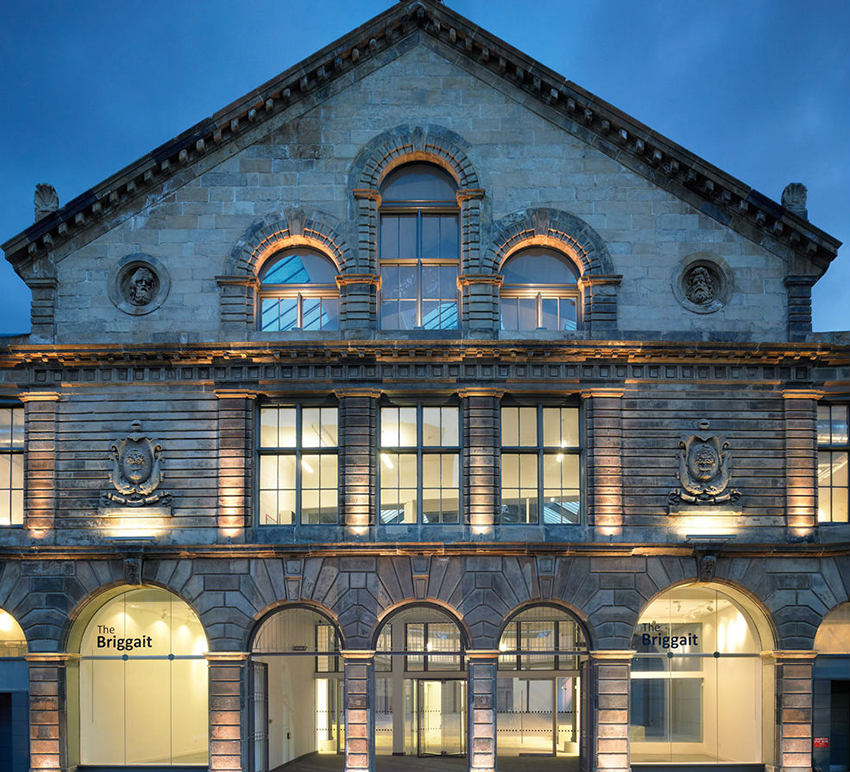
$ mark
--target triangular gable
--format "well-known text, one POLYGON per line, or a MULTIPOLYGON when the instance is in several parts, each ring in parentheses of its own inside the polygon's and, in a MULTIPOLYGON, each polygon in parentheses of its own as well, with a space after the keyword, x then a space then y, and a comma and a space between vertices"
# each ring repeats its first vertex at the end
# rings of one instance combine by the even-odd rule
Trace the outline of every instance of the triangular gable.
POLYGON ((789 249, 803 258, 814 274, 820 276, 836 256, 840 242, 791 211, 647 127, 434 0, 417 0, 393 7, 194 126, 40 220, 2 245, 7 258, 21 275, 27 272, 25 266, 43 253, 83 233, 167 181, 183 173, 212 149, 222 148, 289 107, 307 99, 322 101, 321 91, 336 80, 377 57, 403 39, 421 30, 559 113, 574 135, 746 238, 786 253, 789 249))

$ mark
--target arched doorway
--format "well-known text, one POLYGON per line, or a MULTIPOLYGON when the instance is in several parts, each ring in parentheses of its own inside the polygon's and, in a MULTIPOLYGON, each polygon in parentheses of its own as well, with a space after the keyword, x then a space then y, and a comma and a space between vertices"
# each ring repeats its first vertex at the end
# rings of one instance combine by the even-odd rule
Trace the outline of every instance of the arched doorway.
POLYGON ((80 652, 78 671, 69 668, 69 757, 74 764, 98 766, 196 766, 204 769, 208 764, 208 667, 204 656, 208 642, 198 616, 185 601, 166 590, 154 587, 124 588, 104 594, 88 606, 72 627, 68 650, 80 652))
POLYGON ((270 772, 309 754, 341 754, 344 748, 343 673, 340 652, 342 638, 335 624, 319 610, 305 607, 287 607, 268 614, 256 630, 251 648, 249 675, 250 769, 254 772, 270 772))
POLYGON ((587 655, 587 638, 580 623, 564 609, 549 605, 538 605, 521 611, 509 620, 500 638, 497 689, 497 753, 500 758, 515 756, 579 756, 582 680, 579 668, 587 655))
POLYGON ((449 756, 463 756, 466 752, 466 701, 467 685, 464 652, 466 647, 463 632, 455 619, 447 612, 435 606, 418 605, 402 609, 389 617, 381 626, 377 639, 375 663, 376 677, 375 711, 376 755, 449 756))
POLYGON ((773 670, 762 663, 761 651, 773 649, 773 638, 766 617, 754 603, 733 588, 715 584, 689 584, 670 589, 654 599, 643 612, 633 634, 632 645, 636 652, 631 669, 630 732, 631 759, 633 764, 770 763, 773 742, 773 670))
POLYGON ((0 610, 0 769, 10 772, 26 772, 30 769, 28 733, 27 729, 29 717, 29 691, 28 666, 24 656, 27 652, 27 644, 24 632, 15 618, 4 610, 0 610))
POLYGON ((850 602, 846 602, 831 610, 823 619, 815 637, 814 648, 818 653, 814 669, 813 700, 814 764, 823 771, 842 772, 850 769, 850 672, 850 602))

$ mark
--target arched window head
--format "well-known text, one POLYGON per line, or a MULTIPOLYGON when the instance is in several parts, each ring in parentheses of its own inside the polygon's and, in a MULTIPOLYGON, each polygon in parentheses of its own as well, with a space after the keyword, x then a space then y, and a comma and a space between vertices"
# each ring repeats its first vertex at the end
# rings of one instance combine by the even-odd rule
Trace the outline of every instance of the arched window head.
POLYGON ((381 187, 382 204, 380 214, 380 267, 382 278, 381 303, 381 328, 390 330, 421 329, 458 329, 458 298, 457 281, 459 258, 459 223, 456 197, 457 185, 449 174, 438 167, 428 163, 414 163, 400 167, 388 175, 381 187))
POLYGON ((506 261, 501 270, 504 281, 501 291, 501 328, 505 330, 576 330, 579 325, 577 274, 571 261, 564 255, 552 249, 536 246, 520 250, 506 261))
POLYGON ((335 279, 337 271, 332 261, 319 251, 308 248, 299 247, 283 250, 269 259, 263 269, 260 279, 260 307, 259 330, 264 331, 319 330, 338 330, 338 290, 335 279))

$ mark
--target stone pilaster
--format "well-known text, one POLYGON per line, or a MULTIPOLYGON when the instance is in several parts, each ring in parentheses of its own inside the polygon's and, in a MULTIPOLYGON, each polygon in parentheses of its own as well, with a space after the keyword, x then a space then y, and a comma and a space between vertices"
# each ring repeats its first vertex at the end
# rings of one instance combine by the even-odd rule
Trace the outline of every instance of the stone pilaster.
POLYGON ((481 270, 481 213, 482 203, 485 193, 484 189, 466 188, 457 191, 457 201, 460 208, 461 262, 461 273, 473 273, 481 270))
POLYGON ((583 292, 583 314, 582 327, 590 332, 592 337, 598 339, 604 339, 616 331, 618 326, 617 309, 617 291, 623 276, 615 275, 589 275, 581 278, 579 285, 583 292))
POLYGON ((244 541, 244 528, 251 524, 251 472, 253 465, 254 444, 252 428, 255 393, 221 390, 216 392, 218 399, 218 515, 219 537, 233 541, 244 541))
POLYGON ((55 332, 55 310, 57 279, 53 277, 32 277, 26 280, 32 293, 31 316, 31 334, 32 338, 45 341, 53 340, 55 332))
POLYGON ((377 434, 378 400, 381 392, 373 389, 351 389, 335 392, 339 402, 339 449, 340 491, 339 499, 340 521, 355 535, 361 535, 372 522, 376 504, 376 475, 377 455, 373 439, 377 434))
POLYGON ((468 673, 468 772, 496 772, 496 692, 499 652, 494 650, 468 650, 466 654, 468 673))
POLYGON ((816 651, 775 651, 771 653, 776 668, 776 768, 781 772, 811 772, 813 765, 812 729, 813 723, 813 670, 816 651))
POLYGON ((363 650, 345 650, 340 652, 343 658, 344 676, 345 738, 345 772, 360 772, 364 770, 374 770, 375 764, 374 707, 375 678, 374 659, 375 652, 363 650))
POLYGON ((786 517, 787 526, 798 535, 804 535, 817 525, 817 498, 818 490, 817 467, 817 435, 816 424, 818 399, 822 396, 822 392, 807 390, 787 390, 783 392, 785 419, 786 517))
POLYGON ((244 652, 209 652, 204 655, 208 662, 209 682, 209 770, 216 772, 248 772, 248 763, 244 753, 243 722, 241 708, 247 701, 243 692, 246 687, 245 671, 249 654, 244 652))
POLYGON ((53 392, 28 392, 18 396, 25 406, 26 453, 25 466, 25 527, 37 535, 52 531, 56 510, 56 473, 57 403, 61 395, 53 392))
POLYGON ((256 314, 255 301, 259 285, 258 279, 254 276, 217 276, 216 280, 220 294, 220 318, 221 330, 225 337, 232 336, 239 336, 241 340, 248 331, 256 328, 256 314))
POLYGON ((590 651, 591 663, 590 693, 589 708, 591 713, 589 727, 591 737, 590 750, 593 770, 605 770, 609 772, 630 772, 629 733, 630 667, 635 652, 631 650, 590 651))
POLYGON ((460 390, 463 439, 463 467, 466 483, 463 493, 463 507, 467 521, 475 533, 492 535, 500 496, 500 464, 499 425, 501 390, 479 388, 460 390))
POLYGON ((621 532, 624 520, 623 479, 623 391, 618 389, 595 389, 583 393, 587 448, 586 452, 588 479, 587 492, 587 523, 594 526, 597 537, 608 538, 621 532))
POLYGON ((478 333, 497 334, 500 328, 499 307, 499 292, 504 279, 501 275, 464 273, 458 276, 457 284, 461 294, 462 325, 465 330, 474 330, 478 333))
POLYGON ((355 274, 338 274, 336 280, 339 290, 340 330, 369 329, 377 329, 377 295, 381 286, 381 277, 374 273, 359 273, 355 274))
POLYGON ((362 273, 378 273, 378 212, 381 201, 380 191, 371 189, 356 189, 352 191, 355 199, 357 208, 358 244, 358 257, 357 272, 362 273))
POLYGON ((24 656, 29 666, 30 767, 33 772, 44 772, 48 770, 58 770, 63 772, 67 769, 66 700, 66 662, 79 656, 62 653, 32 653, 24 656))
POLYGON ((803 275, 799 276, 789 276, 784 279, 788 297, 788 309, 787 328, 789 341, 804 341, 808 334, 812 332, 812 320, 811 297, 812 288, 818 277, 803 275))

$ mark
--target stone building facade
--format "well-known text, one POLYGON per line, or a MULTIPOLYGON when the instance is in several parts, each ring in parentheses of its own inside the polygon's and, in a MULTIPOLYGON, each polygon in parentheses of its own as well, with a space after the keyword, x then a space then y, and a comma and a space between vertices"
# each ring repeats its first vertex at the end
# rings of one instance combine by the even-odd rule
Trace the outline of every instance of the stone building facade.
POLYGON ((342 756, 346 770, 387 769, 392 755, 462 756, 472 770, 523 769, 527 754, 551 755, 584 770, 741 765, 801 772, 843 762, 840 728, 850 661, 850 536, 847 475, 850 339, 811 332, 811 288, 836 256, 839 243, 807 221, 803 186, 790 185, 777 204, 431 0, 396 6, 61 207, 41 188, 36 222, 2 247, 33 293, 32 333, 0 347, 0 643, 0 708, 9 770, 200 768, 262 772, 318 754, 342 756))

